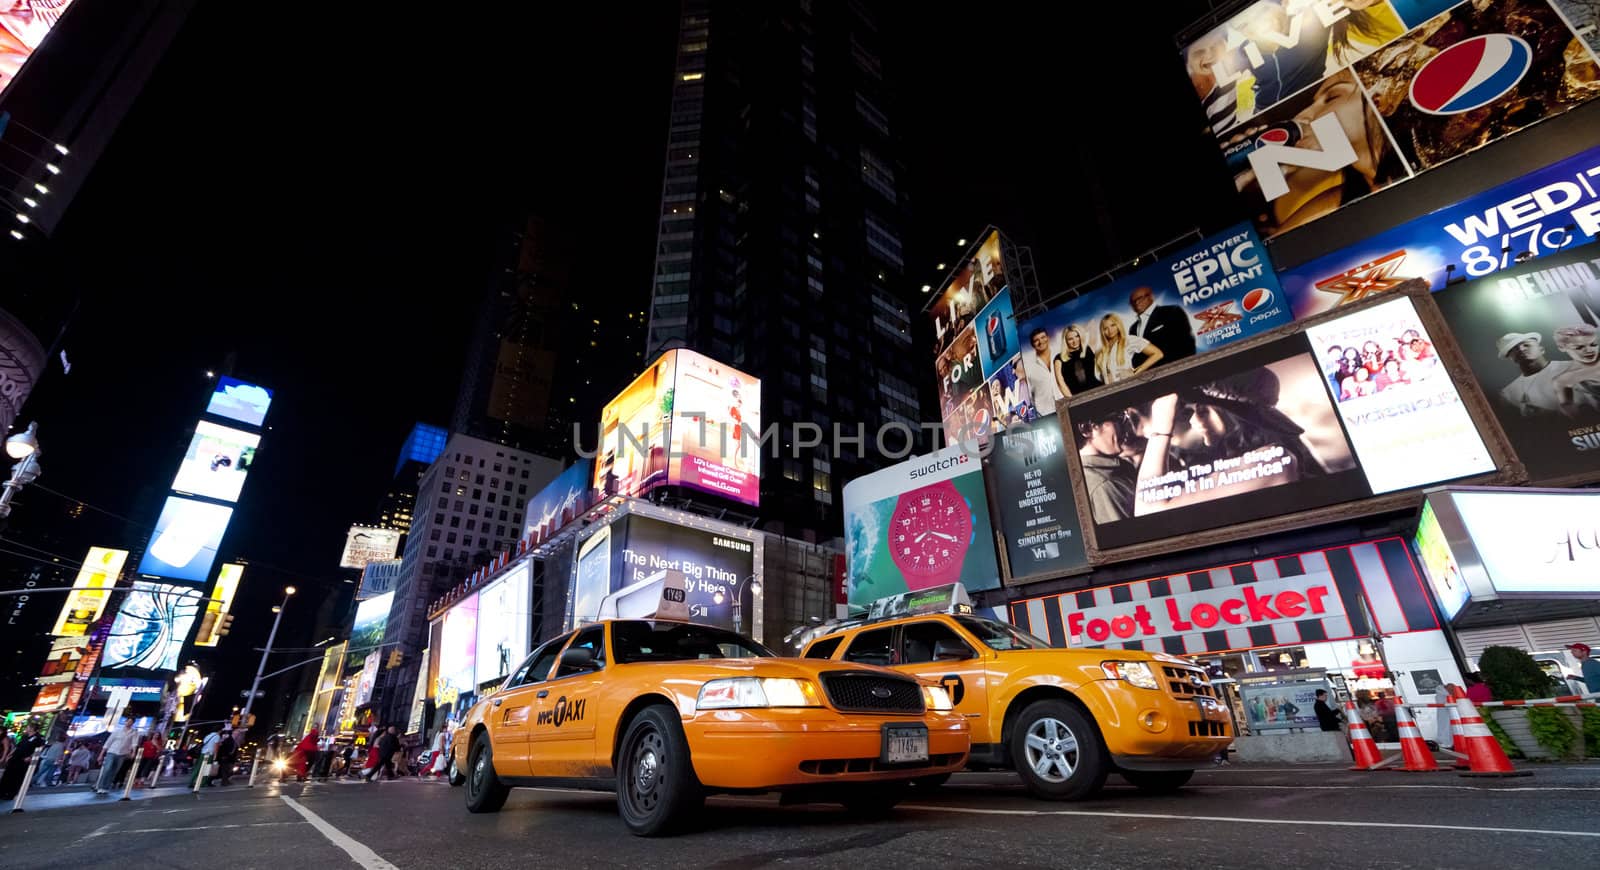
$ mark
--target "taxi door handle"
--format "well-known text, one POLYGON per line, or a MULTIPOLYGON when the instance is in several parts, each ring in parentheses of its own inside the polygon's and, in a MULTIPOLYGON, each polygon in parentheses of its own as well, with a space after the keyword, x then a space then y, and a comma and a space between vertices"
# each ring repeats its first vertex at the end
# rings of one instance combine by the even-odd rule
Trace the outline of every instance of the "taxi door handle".
POLYGON ((536 699, 542 699, 548 696, 549 693, 548 690, 540 690, 536 695, 536 699))

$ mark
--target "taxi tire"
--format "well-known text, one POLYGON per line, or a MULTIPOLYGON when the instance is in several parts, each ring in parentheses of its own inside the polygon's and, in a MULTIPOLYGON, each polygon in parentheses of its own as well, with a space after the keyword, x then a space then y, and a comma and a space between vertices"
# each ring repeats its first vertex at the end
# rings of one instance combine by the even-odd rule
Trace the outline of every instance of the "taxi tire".
POLYGON ((1099 732, 1093 723, 1073 705, 1063 700, 1047 699, 1034 702, 1024 709, 1015 723, 1010 740, 1013 764, 1028 791, 1035 797, 1050 800, 1071 801, 1085 799, 1099 792, 1110 772, 1110 767, 1099 732), (1027 736, 1036 724, 1048 719, 1054 720, 1069 729, 1077 744, 1077 765, 1063 782, 1053 782, 1037 775, 1027 761, 1027 736))
POLYGON ((704 791, 693 770, 689 746, 676 710, 664 703, 643 708, 631 721, 622 739, 617 768, 617 801, 619 814, 630 832, 639 836, 660 836, 678 832, 690 821, 690 817, 704 806, 704 791), (649 764, 654 776, 643 789, 647 794, 636 794, 642 784, 637 779, 645 753, 655 760, 649 764))
POLYGON ((450 787, 459 787, 465 784, 466 780, 465 774, 461 772, 456 762, 453 751, 447 769, 446 779, 450 787))
POLYGON ((1194 774, 1194 770, 1166 771, 1132 771, 1122 770, 1121 774, 1126 781, 1142 792, 1150 794, 1169 794, 1177 791, 1189 782, 1194 774))
POLYGON ((475 737, 470 750, 466 787, 466 806, 470 813, 493 813, 500 810, 509 796, 510 788, 501 782, 494 771, 492 753, 492 744, 487 732, 479 732, 475 737))

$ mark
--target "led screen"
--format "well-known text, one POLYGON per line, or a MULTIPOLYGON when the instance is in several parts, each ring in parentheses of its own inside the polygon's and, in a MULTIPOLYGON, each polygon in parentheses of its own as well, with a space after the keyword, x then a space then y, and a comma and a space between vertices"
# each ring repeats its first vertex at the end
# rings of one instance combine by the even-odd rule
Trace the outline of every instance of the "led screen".
POLYGON ((444 614, 440 644, 441 656, 438 691, 466 695, 474 692, 478 601, 478 596, 473 594, 458 603, 444 614))
POLYGON ((1440 524, 1430 498, 1424 501, 1422 512, 1414 542, 1425 573, 1441 608, 1441 616, 1447 620, 1453 618, 1467 602, 1470 594, 1457 561, 1440 524))
POLYGON ((242 576, 243 565, 229 563, 220 567, 216 583, 211 596, 207 599, 205 617, 202 621, 202 628, 196 635, 195 646, 215 646, 221 641, 217 631, 222 616, 230 611, 231 604, 242 576))
POLYGON ((13 2, 5 4, 5 11, 0 11, 0 92, 7 88, 19 71, 56 25, 73 0, 34 0, 34 2, 13 2))
POLYGON ((138 573, 201 583, 206 580, 234 509, 179 497, 169 497, 158 519, 154 534, 138 568, 138 573))
POLYGON ((666 453, 669 441, 668 431, 674 404, 673 388, 677 355, 669 350, 602 409, 600 452, 594 469, 594 486, 607 494, 636 494, 667 482, 668 464, 666 453))
POLYGON ((173 490, 230 502, 237 501, 260 440, 261 436, 205 421, 197 423, 196 431, 172 484, 173 490))
POLYGON ((611 526, 608 525, 595 532, 581 544, 575 568, 574 590, 571 599, 574 624, 580 624, 598 619, 601 601, 609 591, 610 578, 611 526))
POLYGON ((228 418, 255 427, 262 425, 272 399, 272 391, 267 388, 223 376, 218 378, 218 382, 206 409, 207 413, 228 418))
POLYGON ((475 684, 480 685, 503 680, 529 651, 529 604, 530 582, 529 565, 523 564, 511 570, 503 578, 484 587, 479 593, 478 617, 475 665, 475 684))
POLYGON ((671 438, 669 477, 673 484, 718 494, 754 506, 759 500, 760 448, 748 433, 761 433, 760 380, 703 355, 680 349, 677 354, 671 438))
POLYGON ((360 660, 364 655, 382 644, 393 600, 393 591, 364 600, 358 603, 350 635, 350 659, 347 663, 347 667, 360 660))
POLYGON ((356 525, 349 528, 345 547, 340 560, 340 568, 364 569, 369 562, 393 560, 398 550, 399 542, 402 533, 398 530, 369 527, 356 525))
POLYGON ((100 618, 105 608, 110 588, 114 586, 121 573, 129 551, 91 547, 80 569, 54 626, 51 635, 75 637, 87 634, 88 627, 100 618))
POLYGON ((101 666, 108 669, 133 668, 152 670, 174 670, 182 647, 199 611, 200 594, 193 587, 137 581, 122 603, 105 644, 101 666))

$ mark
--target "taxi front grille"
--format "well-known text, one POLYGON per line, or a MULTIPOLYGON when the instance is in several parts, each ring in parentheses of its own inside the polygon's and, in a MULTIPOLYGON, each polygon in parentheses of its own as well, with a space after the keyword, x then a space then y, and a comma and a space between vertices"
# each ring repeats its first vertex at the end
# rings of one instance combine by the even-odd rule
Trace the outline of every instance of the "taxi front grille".
POLYGON ((1196 722, 1190 721, 1188 727, 1190 736, 1201 737, 1223 737, 1227 736, 1225 723, 1210 721, 1196 722))
POLYGON ((803 760, 799 766, 800 772, 812 775, 831 776, 894 770, 912 770, 924 768, 943 767, 957 763, 962 757, 961 753, 931 754, 927 761, 889 764, 873 757, 846 759, 803 760))
POLYGON ((1215 689, 1209 682, 1201 670, 1164 666, 1163 671, 1167 681, 1169 692, 1175 697, 1183 699, 1199 696, 1214 698, 1218 697, 1215 689))
POLYGON ((923 696, 919 685, 911 680, 863 672, 835 671, 821 674, 821 682, 833 707, 841 711, 875 713, 899 713, 920 714, 924 712, 923 696))

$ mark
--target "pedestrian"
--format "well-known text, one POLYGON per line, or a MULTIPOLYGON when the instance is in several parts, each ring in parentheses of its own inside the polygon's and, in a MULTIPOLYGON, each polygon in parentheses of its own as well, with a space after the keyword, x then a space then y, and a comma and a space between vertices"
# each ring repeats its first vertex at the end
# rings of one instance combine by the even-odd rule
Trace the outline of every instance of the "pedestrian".
POLYGON ((226 787, 230 785, 229 781, 233 773, 237 755, 237 744, 231 731, 224 731, 217 745, 216 752, 218 768, 216 772, 220 786, 226 787))
POLYGON ((1467 685, 1467 698, 1475 705, 1485 703, 1494 699, 1491 688, 1480 673, 1476 671, 1465 677, 1467 685))
POLYGON ((80 742, 75 744, 67 759, 67 774, 65 782, 69 785, 76 784, 78 780, 92 765, 93 755, 84 743, 80 742))
POLYGON ((5 764, 3 773, 0 773, 0 800, 13 800, 22 787, 29 763, 35 753, 44 748, 46 742, 39 734, 39 729, 37 723, 29 722, 24 728, 22 736, 14 740, 14 745, 5 764))
POLYGON ((387 779, 394 779, 394 755, 401 749, 396 726, 389 726, 378 738, 375 746, 377 758, 377 762, 368 773, 368 782, 375 782, 381 771, 387 779))
POLYGON ((1321 732, 1337 732, 1341 730, 1341 722, 1343 717, 1340 711, 1328 704, 1328 692, 1324 689, 1318 689, 1315 694, 1315 701, 1313 707, 1321 732))
POLYGON ((296 746, 293 752, 292 761, 298 782, 307 782, 309 767, 317 752, 319 733, 318 729, 313 727, 296 746))
POLYGON ((1568 646, 1574 658, 1578 660, 1583 682, 1588 693, 1600 693, 1600 661, 1591 658, 1591 648, 1585 643, 1575 643, 1568 646))
POLYGON ((34 787, 48 787, 52 778, 61 772, 65 758, 66 742, 64 737, 58 732, 56 737, 47 746, 43 752, 34 783, 34 787))
POLYGON ((163 746, 153 731, 146 734, 140 748, 140 762, 137 775, 139 781, 136 787, 144 787, 144 783, 158 764, 163 746))
POLYGON ((107 738, 100 752, 101 772, 95 788, 95 795, 106 795, 114 785, 137 745, 137 735, 133 730, 128 719, 120 717, 116 727, 107 738))
POLYGON ((205 737, 201 747, 201 756, 199 776, 203 787, 209 787, 211 779, 215 776, 215 771, 210 768, 215 763, 217 747, 220 743, 224 729, 219 728, 205 737))

